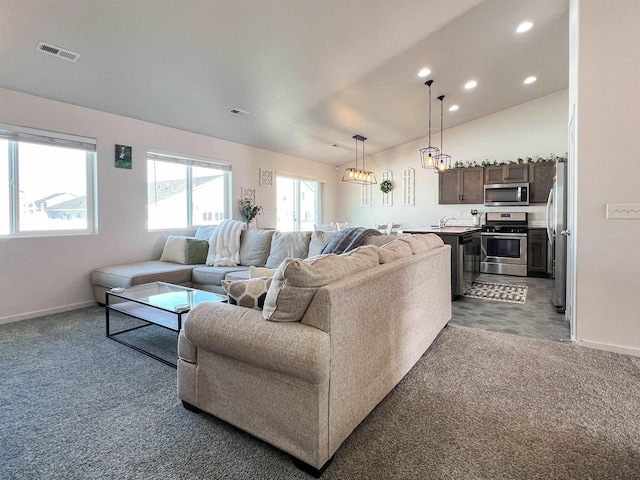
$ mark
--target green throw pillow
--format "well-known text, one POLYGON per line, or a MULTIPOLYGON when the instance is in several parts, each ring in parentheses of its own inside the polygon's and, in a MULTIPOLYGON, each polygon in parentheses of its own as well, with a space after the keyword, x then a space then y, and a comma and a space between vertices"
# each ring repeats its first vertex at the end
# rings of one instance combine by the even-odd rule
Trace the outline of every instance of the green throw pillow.
POLYGON ((209 248, 209 244, 207 240, 200 239, 192 237, 186 237, 185 254, 185 264, 205 264, 209 248))

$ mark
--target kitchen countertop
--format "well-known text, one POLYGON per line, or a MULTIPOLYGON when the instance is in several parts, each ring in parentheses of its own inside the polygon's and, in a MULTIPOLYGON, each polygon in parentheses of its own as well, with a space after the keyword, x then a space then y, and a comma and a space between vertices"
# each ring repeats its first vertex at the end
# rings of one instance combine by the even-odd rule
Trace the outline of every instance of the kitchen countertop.
POLYGON ((459 235, 464 234, 470 232, 480 231, 482 227, 478 226, 446 226, 442 228, 435 226, 437 227, 426 227, 408 228, 403 230, 404 233, 416 233, 414 234, 427 233, 442 234, 459 235))

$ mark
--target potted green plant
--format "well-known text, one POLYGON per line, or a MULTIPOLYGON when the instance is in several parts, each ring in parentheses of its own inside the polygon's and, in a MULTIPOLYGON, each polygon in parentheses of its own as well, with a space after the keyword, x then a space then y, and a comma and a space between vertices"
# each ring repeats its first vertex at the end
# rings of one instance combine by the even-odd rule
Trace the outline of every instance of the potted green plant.
POLYGON ((255 205, 253 201, 249 199, 239 199, 239 205, 240 211, 245 218, 248 226, 251 221, 257 216, 262 209, 263 206, 255 205))
POLYGON ((388 193, 393 189, 393 185, 391 181, 389 180, 385 180, 380 183, 380 189, 384 194, 388 193))

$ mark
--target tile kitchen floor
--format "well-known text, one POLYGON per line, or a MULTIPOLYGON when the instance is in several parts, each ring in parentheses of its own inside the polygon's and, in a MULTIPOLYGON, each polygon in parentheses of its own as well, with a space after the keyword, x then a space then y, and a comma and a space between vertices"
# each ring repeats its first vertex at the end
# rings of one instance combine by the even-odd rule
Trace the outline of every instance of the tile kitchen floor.
POLYGON ((530 277, 521 277, 502 275, 482 274, 475 280, 481 282, 529 286, 525 304, 520 304, 489 300, 461 297, 454 301, 452 307, 453 314, 451 324, 477 328, 485 330, 514 334, 557 341, 570 341, 570 328, 569 323, 562 314, 557 313, 551 302, 553 285, 553 279, 530 277))

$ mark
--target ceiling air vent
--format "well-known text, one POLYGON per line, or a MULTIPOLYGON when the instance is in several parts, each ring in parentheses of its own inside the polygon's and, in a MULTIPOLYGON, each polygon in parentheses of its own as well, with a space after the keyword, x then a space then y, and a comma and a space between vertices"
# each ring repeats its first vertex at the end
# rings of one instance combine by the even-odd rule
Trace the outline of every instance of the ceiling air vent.
POLYGON ((77 53, 49 44, 42 42, 40 42, 37 47, 37 50, 43 53, 45 53, 73 62, 77 62, 81 55, 77 53))
POLYGON ((238 109, 231 109, 227 112, 230 114, 235 115, 241 117, 245 117, 250 114, 249 113, 249 112, 238 109))

